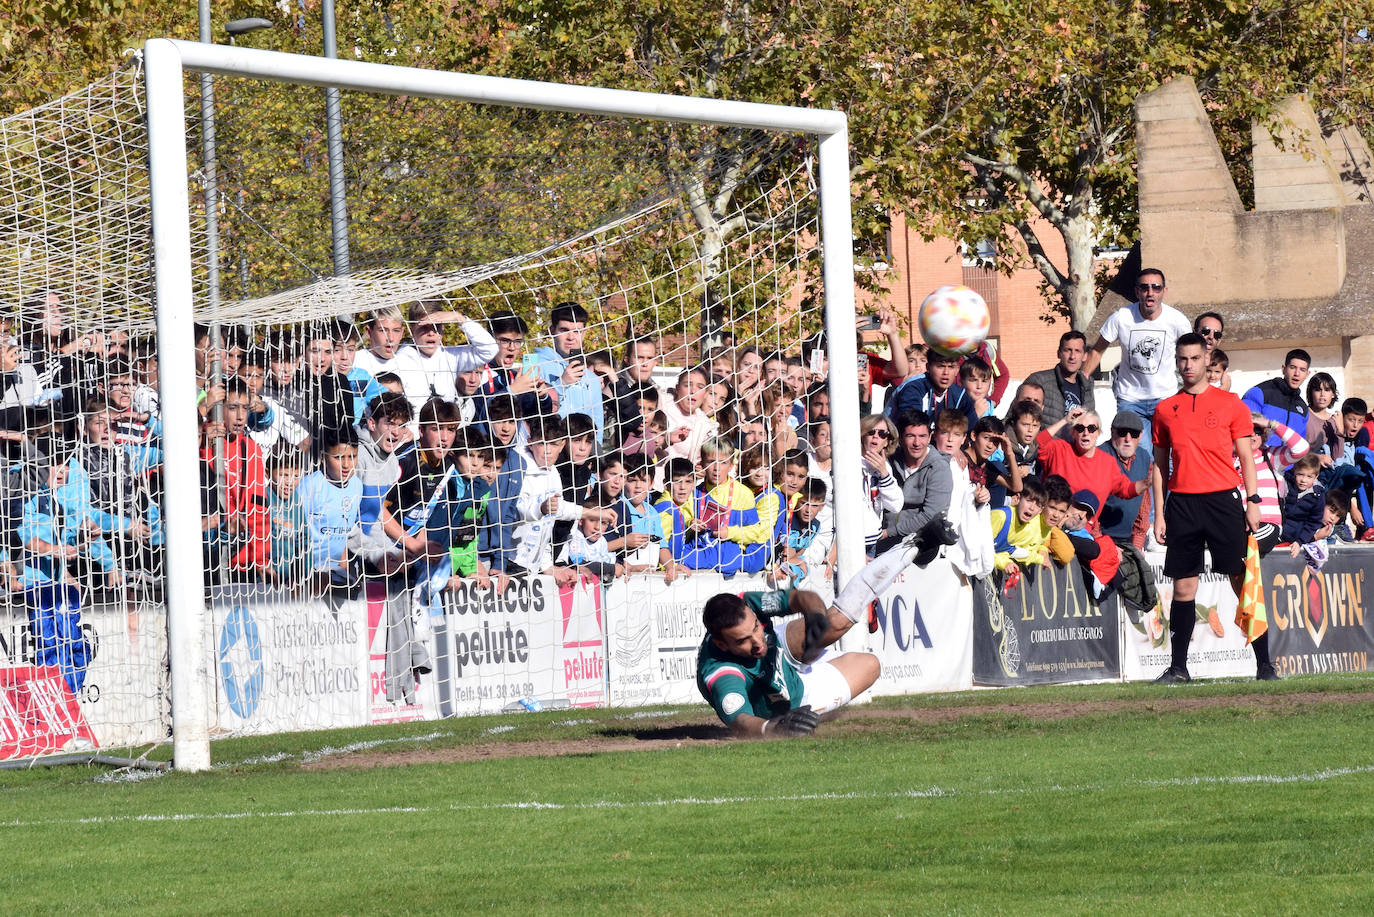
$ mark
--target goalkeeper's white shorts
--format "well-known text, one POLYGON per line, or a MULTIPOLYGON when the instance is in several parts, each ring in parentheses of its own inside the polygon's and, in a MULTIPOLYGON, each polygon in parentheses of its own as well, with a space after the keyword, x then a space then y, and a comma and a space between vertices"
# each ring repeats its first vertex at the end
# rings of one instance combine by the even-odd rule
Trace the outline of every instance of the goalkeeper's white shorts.
POLYGON ((819 658, 809 665, 802 664, 791 654, 786 638, 786 627, 789 619, 772 622, 781 653, 789 664, 797 671, 803 684, 803 696, 798 706, 809 705, 815 713, 823 714, 842 707, 852 699, 849 683, 843 674, 827 660, 836 657, 833 646, 826 647, 819 658))

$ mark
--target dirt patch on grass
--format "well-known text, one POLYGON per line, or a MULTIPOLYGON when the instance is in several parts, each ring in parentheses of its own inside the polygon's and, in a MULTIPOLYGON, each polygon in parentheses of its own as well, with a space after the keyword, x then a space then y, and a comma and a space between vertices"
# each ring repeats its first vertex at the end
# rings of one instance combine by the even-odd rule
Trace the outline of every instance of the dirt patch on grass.
MULTIPOLYGON (((853 707, 842 711, 822 728, 824 734, 862 733, 872 728, 876 722, 906 721, 915 726, 940 725, 985 717, 1018 717, 1034 721, 1054 721, 1087 716, 1153 713, 1173 715, 1195 711, 1225 709, 1284 715, 1323 705, 1374 703, 1374 692, 1311 692, 1210 696, 1188 695, 1184 687, 1157 698, 1063 702, 990 703, 924 708, 853 707)), ((438 763, 459 763, 522 757, 550 757, 710 746, 729 742, 728 733, 704 708, 700 716, 685 718, 680 714, 666 714, 661 721, 640 719, 630 722, 613 719, 588 727, 594 734, 575 738, 481 743, 463 746, 379 752, 360 752, 314 761, 303 766, 306 770, 388 767, 438 763)))

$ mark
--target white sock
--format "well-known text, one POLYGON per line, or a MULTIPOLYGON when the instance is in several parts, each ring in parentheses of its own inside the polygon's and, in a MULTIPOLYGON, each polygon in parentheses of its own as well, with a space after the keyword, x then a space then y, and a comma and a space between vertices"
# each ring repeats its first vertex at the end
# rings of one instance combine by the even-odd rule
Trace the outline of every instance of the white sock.
POLYGON ((850 620, 857 623, 866 615, 869 604, 899 576, 913 561, 918 549, 902 542, 891 548, 864 566, 862 570, 849 581, 833 602, 832 606, 850 620))

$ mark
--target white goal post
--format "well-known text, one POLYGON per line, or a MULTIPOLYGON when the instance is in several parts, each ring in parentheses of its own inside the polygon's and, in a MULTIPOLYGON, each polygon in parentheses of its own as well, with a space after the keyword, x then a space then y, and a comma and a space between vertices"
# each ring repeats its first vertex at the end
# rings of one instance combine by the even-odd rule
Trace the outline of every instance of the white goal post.
MULTIPOLYGON (((174 765, 186 771, 209 767, 209 686, 213 685, 202 623, 207 613, 202 576, 199 501, 185 498, 199 489, 195 364, 192 348, 194 308, 191 212, 188 190, 187 121, 184 79, 187 71, 389 94, 402 94, 524 108, 809 134, 819 138, 819 191, 826 329, 852 329, 855 319, 847 119, 843 112, 573 86, 330 59, 157 38, 144 46, 156 309, 164 427, 168 612, 171 650, 174 765)), ((864 544, 858 491, 862 461, 857 449, 835 449, 837 576, 841 585, 864 565, 864 544)), ((857 361, 853 338, 843 333, 827 334, 833 440, 839 444, 859 441, 858 387, 834 381, 856 379, 857 361)))

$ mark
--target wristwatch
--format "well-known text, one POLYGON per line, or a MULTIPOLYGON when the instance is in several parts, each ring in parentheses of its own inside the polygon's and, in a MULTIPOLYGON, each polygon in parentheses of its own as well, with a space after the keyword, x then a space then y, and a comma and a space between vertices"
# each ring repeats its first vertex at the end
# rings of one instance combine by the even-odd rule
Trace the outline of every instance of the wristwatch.
POLYGON ((1249 495, 1246 499, 1248 503, 1257 504, 1262 504, 1262 497, 1257 493, 1249 495))

